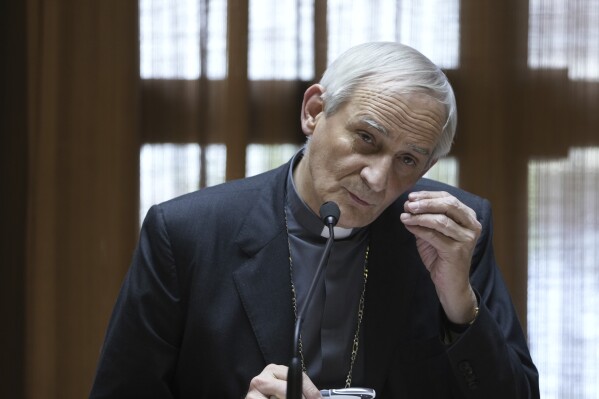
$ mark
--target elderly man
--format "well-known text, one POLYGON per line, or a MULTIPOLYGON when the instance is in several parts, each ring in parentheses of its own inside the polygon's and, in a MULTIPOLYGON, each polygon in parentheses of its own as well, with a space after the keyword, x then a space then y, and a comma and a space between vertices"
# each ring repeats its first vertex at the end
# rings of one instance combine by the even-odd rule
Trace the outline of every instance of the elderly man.
POLYGON ((329 66, 321 81, 305 90, 301 112, 301 127, 308 139, 304 148, 285 165, 261 175, 201 190, 153 207, 145 219, 137 249, 110 322, 91 398, 155 397, 205 398, 285 398, 296 310, 303 305, 328 233, 317 213, 324 202, 333 201, 341 208, 328 265, 306 314, 299 351, 304 372, 303 395, 308 399, 321 398, 320 389, 363 386, 376 389, 377 398, 539 398, 538 377, 512 304, 493 256, 491 209, 487 201, 453 187, 422 178, 438 159, 449 152, 456 127, 456 106, 452 89, 442 71, 416 50, 398 43, 367 43, 348 50, 329 66))

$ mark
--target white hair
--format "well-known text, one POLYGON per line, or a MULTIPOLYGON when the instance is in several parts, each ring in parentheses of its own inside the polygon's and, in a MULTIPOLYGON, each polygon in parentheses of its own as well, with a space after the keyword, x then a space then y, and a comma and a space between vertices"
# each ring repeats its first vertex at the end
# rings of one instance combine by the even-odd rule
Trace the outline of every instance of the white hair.
POLYGON ((349 101, 357 87, 366 85, 370 88, 380 89, 391 94, 420 92, 429 95, 444 105, 447 117, 438 145, 433 151, 431 159, 437 159, 447 154, 451 148, 457 124, 457 115, 456 102, 453 90, 447 78, 440 68, 418 51, 408 46, 394 42, 371 42, 355 46, 343 53, 327 68, 320 82, 324 89, 322 97, 324 104, 324 112, 327 117, 336 112, 341 105, 349 101))

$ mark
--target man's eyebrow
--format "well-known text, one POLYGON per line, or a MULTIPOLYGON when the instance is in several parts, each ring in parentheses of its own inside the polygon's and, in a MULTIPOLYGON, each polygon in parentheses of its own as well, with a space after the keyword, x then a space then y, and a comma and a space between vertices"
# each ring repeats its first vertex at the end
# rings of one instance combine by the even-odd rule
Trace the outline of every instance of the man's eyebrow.
POLYGON ((365 117, 361 119, 361 121, 369 125, 378 131, 382 134, 387 137, 389 137, 389 135, 385 127, 381 125, 376 121, 374 119, 367 117, 365 117))
POLYGON ((430 155, 430 151, 428 149, 412 144, 407 145, 414 151, 423 155, 430 155))
MULTIPOLYGON (((363 117, 360 121, 369 125, 378 131, 385 136, 389 138, 389 134, 385 127, 380 124, 375 120, 369 117, 363 117)), ((413 144, 407 145, 414 151, 418 153, 426 156, 430 155, 430 150, 426 148, 413 144)))

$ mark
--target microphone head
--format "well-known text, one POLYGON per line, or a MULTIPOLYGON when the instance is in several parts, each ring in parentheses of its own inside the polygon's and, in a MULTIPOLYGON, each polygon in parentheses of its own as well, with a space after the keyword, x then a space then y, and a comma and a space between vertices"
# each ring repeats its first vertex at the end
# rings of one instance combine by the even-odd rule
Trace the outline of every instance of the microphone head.
POLYGON ((340 218, 340 209, 336 203, 332 201, 328 201, 321 205, 320 210, 319 209, 321 219, 326 226, 330 225, 335 226, 340 218))

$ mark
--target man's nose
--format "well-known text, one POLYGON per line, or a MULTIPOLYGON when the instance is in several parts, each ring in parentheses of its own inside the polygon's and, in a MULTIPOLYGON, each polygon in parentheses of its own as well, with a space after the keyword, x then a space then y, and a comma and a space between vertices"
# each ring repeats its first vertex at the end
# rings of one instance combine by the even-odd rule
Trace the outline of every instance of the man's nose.
POLYGON ((376 192, 380 192, 385 190, 387 186, 390 171, 393 161, 391 157, 385 156, 371 158, 366 166, 362 169, 360 174, 365 183, 369 186, 370 189, 376 192))

